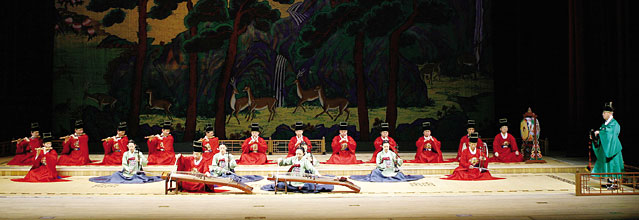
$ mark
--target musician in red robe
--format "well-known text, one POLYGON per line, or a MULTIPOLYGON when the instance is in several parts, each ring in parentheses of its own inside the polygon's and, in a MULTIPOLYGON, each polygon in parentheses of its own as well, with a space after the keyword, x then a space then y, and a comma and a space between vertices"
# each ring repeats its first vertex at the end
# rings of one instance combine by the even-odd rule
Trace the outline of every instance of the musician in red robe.
POLYGON ((367 163, 375 163, 376 161, 377 154, 381 151, 382 151, 382 144, 386 139, 390 145, 390 150, 394 152, 397 152, 396 148, 397 144, 393 138, 389 137, 389 133, 388 131, 389 127, 389 123, 381 123, 381 136, 375 139, 374 144, 375 150, 372 157, 367 163))
POLYGON ((347 122, 341 122, 340 125, 339 135, 334 137, 331 144, 333 152, 330 158, 324 163, 329 164, 358 164, 363 162, 356 159, 356 153, 355 155, 356 147, 356 143, 354 139, 348 135, 347 126, 347 122))
POLYGON ((497 134, 494 139, 493 144, 494 157, 490 158, 489 162, 501 162, 505 163, 518 162, 523 162, 523 155, 519 151, 515 138, 510 134, 508 132, 508 122, 506 118, 501 118, 503 119, 499 119, 500 129, 501 133, 497 134))
MULTIPOLYGON (((198 141, 194 141, 193 146, 193 156, 182 156, 182 154, 179 155, 177 161, 177 171, 189 172, 193 175, 206 175, 209 171, 209 165, 202 155, 203 149, 202 142, 198 141)), ((181 191, 194 192, 213 192, 213 186, 202 183, 190 182, 182 181, 179 187, 181 191)))
POLYGON ((103 139, 103 146, 105 154, 101 163, 103 165, 117 165, 121 166, 122 162, 123 153, 129 150, 127 146, 129 142, 129 138, 125 135, 127 127, 126 122, 120 122, 117 129, 117 135, 103 139))
POLYGON ((479 144, 479 138, 477 133, 473 133, 469 135, 469 139, 467 143, 468 148, 464 149, 461 154, 459 165, 452 174, 447 177, 441 179, 454 180, 484 180, 503 179, 501 178, 492 177, 488 169, 487 168, 488 164, 486 150, 476 146, 479 144))
POLYGON ((202 139, 198 140, 202 142, 203 153, 202 154, 208 165, 209 163, 210 165, 214 155, 220 151, 218 150, 219 144, 219 140, 218 138, 214 136, 214 127, 210 124, 206 124, 205 127, 205 137, 201 138, 202 139))
POLYGON ((312 148, 311 142, 310 141, 307 137, 303 136, 304 128, 303 123, 301 122, 296 122, 295 127, 295 136, 291 138, 288 144, 288 153, 287 157, 290 157, 295 156, 295 152, 298 147, 300 147, 302 142, 306 143, 307 148, 305 152, 310 152, 312 148))
POLYGON ((31 123, 31 136, 22 138, 17 140, 16 147, 16 154, 12 160, 8 162, 8 165, 32 165, 34 156, 37 154, 35 149, 41 147, 42 143, 42 139, 40 138, 39 131, 39 123, 31 123))
POLYGON ((268 148, 267 144, 264 139, 259 136, 260 132, 258 123, 252 123, 251 128, 251 137, 247 138, 244 142, 241 147, 242 149, 242 153, 240 158, 238 164, 243 165, 261 165, 267 163, 267 158, 266 153, 268 148))
POLYGON ((441 143, 435 137, 431 136, 431 129, 430 122, 425 122, 422 124, 423 130, 423 137, 420 137, 416 142, 417 151, 415 156, 415 160, 411 162, 424 163, 439 163, 443 162, 441 147, 441 143))
POLYGON ((51 144, 51 133, 43 133, 44 145, 45 146, 36 148, 33 150, 36 152, 34 158, 32 158, 32 167, 24 178, 18 179, 12 179, 12 181, 21 182, 50 182, 69 181, 60 178, 56 170, 57 156, 58 156, 55 150, 52 149, 51 144))
POLYGON ((62 154, 56 163, 59 165, 85 165, 91 163, 91 161, 89 158, 88 145, 88 141, 89 137, 84 133, 83 129, 83 125, 84 125, 82 120, 77 120, 75 123, 75 133, 64 137, 63 148, 62 154))
POLYGON ((174 139, 171 134, 171 122, 166 120, 163 124, 162 133, 159 135, 149 136, 147 143, 149 149, 148 164, 151 165, 174 165, 176 161, 175 153, 173 147, 174 139))
MULTIPOLYGON (((475 127, 476 125, 475 120, 468 120, 467 125, 467 132, 468 134, 462 137, 460 140, 459 146, 456 158, 456 161, 460 161, 460 158, 462 151, 468 147, 467 142, 468 144, 469 136, 470 134, 475 132, 475 127)), ((484 146, 484 144, 480 138, 478 138, 478 142, 477 144, 481 146, 484 146)))

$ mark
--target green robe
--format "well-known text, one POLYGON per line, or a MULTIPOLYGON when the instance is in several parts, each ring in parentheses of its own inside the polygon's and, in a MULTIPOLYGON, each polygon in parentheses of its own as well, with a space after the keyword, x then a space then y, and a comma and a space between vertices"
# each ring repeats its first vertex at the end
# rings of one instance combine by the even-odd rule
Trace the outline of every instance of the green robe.
POLYGON ((383 149, 377 155, 376 159, 377 169, 381 170, 383 175, 387 177, 391 177, 396 175, 396 166, 397 164, 398 168, 403 164, 403 160, 397 157, 397 156, 393 151, 389 150, 386 153, 383 149), (384 160, 382 159, 389 156, 389 160, 384 160))
MULTIPOLYGON (((297 169, 294 168, 291 172, 291 175, 300 176, 304 176, 306 170, 310 172, 314 175, 319 175, 319 173, 311 163, 311 162, 304 157, 300 160, 298 160, 298 158, 294 156, 295 157, 290 157, 283 160, 279 162, 278 166, 291 166, 296 164, 300 164, 300 167, 297 169)), ((292 182, 289 184, 295 187, 299 187, 304 185, 304 183, 300 182, 292 182)))
MULTIPOLYGON (((598 140, 600 144, 599 147, 593 146, 594 151, 597 159, 594 166, 592 173, 613 173, 624 172, 624 166, 622 154, 621 152, 622 148, 621 144, 618 138, 620 131, 620 126, 616 120, 612 118, 608 125, 603 123, 600 128, 598 140)), ((601 175, 604 176, 613 176, 611 175, 601 175)))
POLYGON ((232 154, 226 154, 216 153, 213 158, 212 163, 209 167, 210 172, 214 177, 218 177, 229 172, 234 169, 237 165, 237 164, 232 154), (224 158, 226 160, 224 161, 219 161, 224 158))
POLYGON ((123 155, 122 160, 123 171, 123 175, 127 177, 131 177, 136 174, 138 173, 136 172, 142 171, 143 166, 146 166, 148 162, 146 157, 141 153, 143 152, 131 153, 130 151, 126 151, 123 155), (136 160, 134 161, 130 161, 128 160, 132 157, 136 158, 136 160))

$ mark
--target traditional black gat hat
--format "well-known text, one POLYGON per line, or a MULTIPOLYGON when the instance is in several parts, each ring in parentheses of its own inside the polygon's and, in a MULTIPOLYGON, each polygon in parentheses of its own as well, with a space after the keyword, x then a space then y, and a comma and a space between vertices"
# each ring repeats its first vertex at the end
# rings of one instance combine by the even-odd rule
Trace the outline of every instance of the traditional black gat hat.
POLYGON ((614 110, 613 105, 612 107, 612 102, 608 102, 607 104, 606 102, 603 108, 603 111, 613 112, 614 110))
POLYGON ((205 123, 205 132, 209 132, 214 131, 214 128, 211 123, 207 123, 206 125, 205 123))
POLYGON ((475 128, 476 124, 475 120, 468 120, 467 123, 467 128, 475 128))
POLYGON ((258 123, 252 123, 251 126, 251 131, 256 131, 260 132, 260 128, 258 123))
POLYGON ((120 122, 117 129, 119 131, 126 131, 127 127, 127 122, 120 122))
POLYGON ((39 131, 39 123, 35 122, 33 123, 31 123, 31 132, 39 131))
POLYGON ((469 137, 469 142, 472 143, 477 143, 478 137, 479 139, 479 134, 476 132, 472 133, 471 133, 469 137))
POLYGON ((84 125, 83 120, 76 120, 75 123, 75 129, 78 129, 83 128, 84 125))
POLYGON ((380 124, 381 128, 381 131, 389 131, 389 124, 385 122, 386 123, 382 123, 380 124))
POLYGON ((423 121, 422 126, 423 131, 427 130, 431 130, 431 123, 429 122, 424 122, 423 121))
POLYGON ((299 121, 295 123, 295 130, 303 130, 304 128, 303 122, 299 121))
POLYGON ((193 152, 201 152, 199 153, 203 152, 202 143, 201 141, 193 141, 193 152))
POLYGON ((162 129, 167 129, 171 130, 172 128, 172 122, 170 121, 164 121, 162 124, 162 129))
POLYGON ((347 130, 348 125, 347 122, 340 122, 339 125, 339 130, 347 130))

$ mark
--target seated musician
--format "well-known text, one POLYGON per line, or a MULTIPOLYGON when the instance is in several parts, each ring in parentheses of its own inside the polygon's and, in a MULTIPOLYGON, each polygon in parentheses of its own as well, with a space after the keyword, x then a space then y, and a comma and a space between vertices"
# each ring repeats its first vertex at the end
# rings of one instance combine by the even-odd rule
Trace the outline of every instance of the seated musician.
MULTIPOLYGON (((316 178, 321 177, 318 171, 309 160, 306 160, 304 151, 305 151, 302 147, 296 148, 296 153, 294 157, 280 158, 278 160, 278 166, 290 166, 285 176, 298 177, 306 177, 313 176, 316 178)), ((287 191, 294 192, 301 192, 305 193, 316 192, 325 192, 332 191, 334 187, 333 185, 315 184, 311 183, 297 182, 287 182, 287 184, 284 182, 278 182, 277 185, 278 191, 284 191, 287 186, 287 191)), ((271 191, 275 191, 274 184, 262 186, 262 190, 271 191)))
POLYGON ((175 165, 176 159, 173 146, 174 140, 173 136, 171 134, 171 122, 166 120, 163 124, 162 133, 158 135, 148 136, 148 140, 147 142, 149 150, 149 165, 175 165))
POLYGON ((15 141, 16 143, 16 153, 13 159, 6 164, 11 165, 32 165, 34 156, 36 155, 36 148, 42 147, 42 140, 39 134, 39 123, 31 123, 31 136, 22 138, 15 141))
POLYGON ((214 127, 210 124, 206 124, 205 127, 205 137, 201 138, 202 139, 198 140, 202 142, 203 150, 203 156, 206 161, 207 164, 210 164, 214 156, 218 151, 219 140, 218 138, 214 136, 214 127))
POLYGON ((230 178, 237 182, 245 183, 258 181, 263 179, 263 177, 258 175, 247 175, 239 176, 234 173, 234 170, 237 165, 233 155, 228 152, 225 144, 221 143, 218 148, 218 152, 213 157, 212 162, 209 167, 209 171, 208 176, 226 178, 230 178))
MULTIPOLYGON (((177 171, 188 172, 195 176, 206 175, 209 171, 209 164, 206 164, 202 155, 202 142, 194 141, 193 144, 193 156, 183 156, 181 153, 178 157, 177 162, 177 171)), ((187 182, 185 181, 180 183, 180 190, 190 192, 213 192, 213 185, 205 185, 204 183, 192 182, 187 182)))
POLYGON ((303 123, 301 122, 296 122, 295 125, 295 136, 291 138, 288 144, 288 153, 287 157, 290 157, 295 156, 295 152, 296 150, 300 145, 302 143, 306 144, 306 145, 308 149, 306 150, 310 151, 312 147, 310 140, 307 137, 303 136, 304 128, 303 123))
POLYGON ((375 150, 371 158, 368 162, 368 163, 372 163, 376 162, 376 159, 379 152, 382 151, 382 145, 383 141, 387 141, 390 145, 390 149, 395 152, 398 150, 396 150, 397 144, 393 138, 389 137, 389 133, 388 131, 389 127, 389 123, 381 123, 381 133, 380 131, 381 136, 375 139, 374 144, 375 150))
POLYGON ((394 152, 390 150, 390 143, 387 141, 383 141, 382 146, 382 150, 377 154, 376 161, 376 168, 368 175, 353 175, 349 178, 360 181, 381 182, 401 182, 412 181, 419 180, 425 177, 421 175, 405 175, 400 171, 400 167, 403 163, 403 160, 394 152))
POLYGON ((58 165, 85 165, 91 163, 91 161, 89 158, 88 145, 88 141, 89 137, 84 133, 83 129, 83 125, 84 125, 82 120, 77 120, 75 123, 75 133, 64 137, 63 148, 62 154, 58 160, 58 165))
POLYGON ((423 137, 420 137, 416 142, 417 151, 415 157, 415 159, 411 162, 424 163, 443 163, 443 158, 441 148, 441 143, 435 137, 431 136, 431 129, 430 122, 425 122, 422 124, 423 130, 423 137))
POLYGON ((21 182, 49 182, 70 181, 61 178, 58 174, 56 169, 57 157, 58 156, 55 150, 51 148, 52 142, 51 144, 52 138, 51 133, 43 133, 43 146, 41 147, 35 148, 35 155, 32 159, 32 166, 25 177, 20 179, 12 179, 12 181, 21 182))
POLYGON ((508 122, 506 118, 501 118, 503 119, 499 119, 500 133, 496 135, 494 139, 493 144, 494 157, 490 158, 488 162, 500 162, 504 163, 521 162, 523 161, 523 155, 519 151, 515 138, 510 134, 508 132, 508 122))
POLYGON ((247 138, 244 142, 241 147, 242 149, 242 153, 238 164, 243 165, 261 165, 267 163, 267 158, 266 154, 267 150, 267 144, 264 139, 259 136, 260 132, 258 123, 252 123, 251 128, 251 137, 247 138))
POLYGON ((348 127, 346 122, 341 122, 339 126, 340 126, 339 135, 334 137, 331 144, 333 152, 330 158, 324 163, 329 164, 359 164, 363 162, 356 159, 356 143, 354 139, 348 135, 347 127, 348 127))
POLYGON ((148 161, 142 152, 140 152, 138 146, 131 139, 124 148, 128 150, 122 154, 121 162, 122 170, 116 172, 109 176, 105 176, 95 177, 88 179, 92 182, 101 183, 128 184, 136 184, 156 182, 162 180, 160 176, 147 176, 143 171, 143 167, 147 165, 148 161))
POLYGON ((127 147, 129 140, 127 136, 125 135, 127 127, 126 122, 120 122, 117 129, 117 135, 103 139, 104 157, 101 163, 103 165, 122 165, 122 160, 123 154, 128 150, 127 147))
POLYGON ((472 133, 469 137, 468 142, 466 143, 469 147, 464 150, 461 154, 459 165, 452 174, 447 177, 441 179, 456 180, 484 180, 503 179, 501 178, 492 177, 487 167, 488 164, 486 152, 483 150, 478 148, 477 146, 479 143, 479 138, 477 133, 472 133))
MULTIPOLYGON (((470 134, 474 133, 476 125, 475 120, 468 120, 467 123, 467 135, 464 136, 460 139, 459 146, 456 158, 456 161, 460 161, 460 157, 463 151, 468 148, 468 142, 470 134)), ((480 146, 484 146, 484 144, 480 138, 477 139, 477 144, 480 146)))

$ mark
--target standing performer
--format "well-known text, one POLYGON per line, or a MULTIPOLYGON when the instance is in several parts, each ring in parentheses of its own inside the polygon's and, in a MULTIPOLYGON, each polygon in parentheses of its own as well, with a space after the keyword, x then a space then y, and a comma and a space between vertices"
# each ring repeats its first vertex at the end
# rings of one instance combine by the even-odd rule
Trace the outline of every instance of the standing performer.
POLYGON ((490 158, 489 162, 501 162, 505 163, 518 162, 523 162, 523 155, 520 154, 515 138, 510 134, 508 132, 508 122, 506 118, 501 118, 503 119, 499 119, 500 133, 496 135, 494 139, 493 144, 494 157, 490 158))
POLYGON ((417 151, 415 156, 415 160, 411 162, 424 163, 439 163, 443 162, 443 158, 441 148, 441 142, 436 139, 435 137, 431 136, 431 127, 430 122, 425 122, 422 124, 423 132, 423 137, 419 138, 416 142, 417 151))
POLYGON ((359 164, 363 162, 356 159, 356 155, 355 153, 357 145, 354 139, 348 135, 347 127, 348 127, 346 122, 341 122, 339 126, 340 126, 339 135, 334 137, 331 144, 333 152, 330 158, 324 163, 329 164, 359 164))
POLYGON ((40 138, 39 131, 39 123, 31 123, 31 137, 26 137, 16 140, 16 154, 12 160, 8 162, 8 165, 32 165, 34 156, 37 154, 35 149, 41 147, 42 143, 42 139, 40 138))
POLYGON ((234 173, 234 170, 237 165, 233 155, 228 152, 226 147, 222 142, 218 148, 218 152, 214 156, 212 162, 209 167, 209 171, 208 176, 215 177, 226 178, 230 178, 237 182, 243 183, 252 182, 258 181, 263 179, 263 177, 258 175, 247 175, 239 176, 234 173))
MULTIPOLYGON (((475 132, 475 127, 476 125, 475 120, 468 120, 467 125, 467 132, 468 134, 464 136, 460 139, 459 147, 456 158, 456 161, 460 161, 461 153, 462 153, 464 149, 468 148, 467 142, 468 144, 469 136, 470 134, 475 132)), ((481 146, 484 144, 480 138, 477 139, 477 144, 481 146)))
MULTIPOLYGON (((623 149, 618 138, 620 131, 620 126, 613 116, 614 109, 611 102, 604 105, 602 116, 605 121, 598 130, 594 131, 596 142, 598 143, 592 143, 594 152, 597 159, 591 173, 615 173, 624 172, 624 164, 621 150, 623 149)), ((596 176, 611 177, 608 180, 607 188, 611 190, 616 189, 620 186, 617 185, 620 179, 619 175, 598 175, 596 176)))
POLYGON ((307 146, 307 148, 304 152, 310 152, 312 147, 310 140, 307 137, 303 136, 303 123, 301 122, 296 122, 295 127, 295 136, 291 138, 288 144, 288 153, 287 157, 290 157, 295 156, 295 152, 296 150, 300 145, 300 144, 304 142, 307 146))
POLYGON ((268 148, 267 144, 264 139, 259 136, 260 132, 258 123, 252 123, 251 128, 251 137, 247 138, 244 142, 241 147, 242 149, 242 153, 238 164, 243 165, 257 165, 266 164, 267 160, 266 152, 268 148))
POLYGON ((372 163, 376 162, 376 158, 378 153, 382 150, 382 143, 385 141, 389 142, 391 150, 394 152, 397 152, 396 148, 397 144, 393 138, 389 137, 389 131, 388 133, 389 128, 389 124, 387 123, 381 123, 381 136, 377 138, 374 142, 375 151, 374 152, 372 157, 368 162, 368 163, 372 163))
POLYGON ((462 151, 459 163, 459 167, 456 168, 452 174, 447 177, 441 179, 456 180, 484 180, 503 179, 501 178, 492 177, 487 167, 488 164, 486 152, 482 151, 476 147, 480 143, 478 133, 473 133, 469 135, 470 136, 466 144, 469 146, 462 151))
POLYGON ((84 125, 82 120, 77 120, 75 123, 75 133, 62 138, 60 139, 64 139, 63 145, 63 149, 62 154, 58 160, 58 165, 85 165, 91 163, 91 160, 89 159, 88 146, 88 141, 89 137, 83 132, 83 125, 84 125))
POLYGON ((126 144, 128 150, 124 152, 122 156, 121 161, 122 170, 114 173, 110 176, 105 176, 95 177, 88 179, 92 182, 101 183, 128 184, 138 184, 155 182, 163 180, 160 176, 146 176, 143 171, 143 167, 147 165, 148 161, 147 159, 135 144, 133 141, 129 141, 127 145, 126 144))
MULTIPOLYGON (((177 167, 177 171, 185 171, 190 172, 193 174, 205 174, 209 172, 209 164, 204 163, 206 162, 202 156, 202 150, 203 152, 202 143, 203 142, 195 141, 193 143, 193 156, 182 156, 182 154, 178 155, 177 167)), ((181 182, 181 190, 189 192, 213 192, 213 186, 208 186, 203 183, 191 182, 181 182)))
POLYGON ((125 135, 127 127, 127 122, 120 122, 117 129, 117 135, 103 139, 103 147, 105 152, 104 157, 101 164, 104 165, 122 165, 122 160, 124 153, 128 150, 129 138, 125 135))
POLYGON ((403 160, 396 155, 393 151, 390 150, 390 144, 388 140, 384 140, 382 144, 382 149, 376 156, 376 168, 368 175, 352 175, 350 178, 354 180, 362 181, 377 182, 401 182, 412 181, 419 180, 425 177, 421 175, 405 175, 399 170, 403 163, 403 160))
POLYGON ((170 132, 171 132, 171 122, 166 120, 163 124, 162 133, 159 135, 148 136, 147 144, 149 149, 149 165, 171 165, 175 164, 176 159, 174 149, 173 147, 174 139, 170 132))
POLYGON ((218 138, 214 136, 214 127, 210 124, 206 124, 205 127, 205 137, 201 138, 202 139, 198 140, 202 142, 203 152, 203 156, 206 161, 207 164, 210 164, 212 160, 214 155, 218 152, 219 139, 218 138))
POLYGON ((36 153, 35 158, 32 158, 32 167, 24 178, 18 179, 12 179, 12 181, 21 182, 51 182, 68 181, 70 180, 65 180, 58 176, 56 169, 57 157, 58 156, 55 150, 53 150, 51 146, 51 142, 52 138, 51 133, 43 133, 43 147, 35 148, 36 153))

